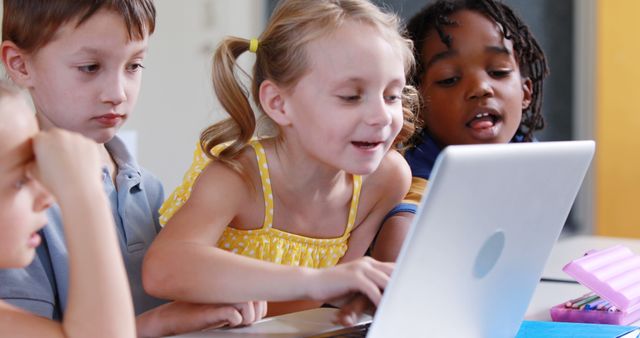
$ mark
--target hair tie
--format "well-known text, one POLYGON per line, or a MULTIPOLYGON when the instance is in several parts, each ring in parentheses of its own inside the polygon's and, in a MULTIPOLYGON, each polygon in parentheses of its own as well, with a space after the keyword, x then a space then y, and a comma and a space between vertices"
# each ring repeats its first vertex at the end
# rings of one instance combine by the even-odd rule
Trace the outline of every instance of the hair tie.
POLYGON ((250 41, 249 47, 249 51, 253 53, 256 53, 258 49, 259 42, 258 39, 254 38, 253 37, 250 41))

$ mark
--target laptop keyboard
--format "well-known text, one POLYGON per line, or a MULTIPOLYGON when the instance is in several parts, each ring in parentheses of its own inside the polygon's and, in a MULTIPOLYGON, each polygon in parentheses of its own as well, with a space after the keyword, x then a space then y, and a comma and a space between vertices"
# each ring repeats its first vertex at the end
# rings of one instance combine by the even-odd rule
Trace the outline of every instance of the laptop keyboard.
POLYGON ((371 322, 361 324, 350 327, 344 328, 337 330, 309 337, 307 338, 330 338, 334 337, 347 338, 351 338, 366 337, 371 322))

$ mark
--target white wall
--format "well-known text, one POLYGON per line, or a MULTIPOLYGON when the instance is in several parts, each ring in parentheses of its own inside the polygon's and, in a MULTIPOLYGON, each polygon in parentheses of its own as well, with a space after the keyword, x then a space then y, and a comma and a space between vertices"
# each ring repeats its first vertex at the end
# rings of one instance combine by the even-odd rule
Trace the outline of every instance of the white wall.
MULTIPOLYGON (((597 34, 597 0, 582 0, 574 2, 574 76, 573 80, 574 86, 573 98, 574 102, 573 121, 573 133, 575 139, 595 139, 595 127, 596 107, 595 103, 596 93, 597 42, 595 38, 597 34)), ((594 211, 595 205, 595 167, 593 163, 589 171, 588 171, 574 205, 573 215, 575 222, 579 225, 578 232, 586 234, 593 234, 595 229, 594 211)))
MULTIPOLYGON (((168 194, 180 182, 184 173, 190 164, 194 148, 201 130, 224 115, 215 98, 210 80, 211 58, 214 49, 223 36, 230 35, 247 38, 257 37, 264 27, 266 0, 156 0, 155 4, 158 12, 156 30, 151 38, 149 51, 147 55, 140 98, 134 113, 122 130, 137 134, 137 153, 140 164, 156 174, 163 182, 168 194)), ((248 57, 243 60, 244 69, 251 71, 253 57, 248 57)))

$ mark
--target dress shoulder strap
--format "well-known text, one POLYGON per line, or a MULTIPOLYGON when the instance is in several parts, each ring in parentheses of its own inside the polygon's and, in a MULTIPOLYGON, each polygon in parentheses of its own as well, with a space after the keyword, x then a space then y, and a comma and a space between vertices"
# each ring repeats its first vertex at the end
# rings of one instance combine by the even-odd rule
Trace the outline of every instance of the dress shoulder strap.
POLYGON ((362 185, 362 175, 353 175, 353 191, 348 219, 347 226, 343 235, 344 238, 349 235, 354 226, 357 214, 360 196, 362 185))
POLYGON ((250 143, 255 151, 260 174, 265 206, 265 214, 262 228, 271 228, 273 224, 273 196, 266 153, 263 146, 258 140, 255 140, 250 143))

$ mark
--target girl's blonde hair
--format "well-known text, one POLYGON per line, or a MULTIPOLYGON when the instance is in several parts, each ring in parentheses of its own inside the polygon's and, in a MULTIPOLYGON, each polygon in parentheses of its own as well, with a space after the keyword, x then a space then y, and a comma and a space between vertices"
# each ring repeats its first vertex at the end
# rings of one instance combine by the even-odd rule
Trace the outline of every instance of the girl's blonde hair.
MULTIPOLYGON (((397 16, 383 11, 368 0, 282 0, 275 9, 264 31, 259 38, 259 46, 256 52, 256 57, 251 86, 251 93, 256 107, 263 113, 259 100, 259 89, 262 82, 267 79, 284 88, 292 88, 305 73, 308 67, 308 58, 305 47, 310 41, 327 35, 339 28, 345 21, 352 20, 373 26, 390 42, 396 45, 404 60, 406 75, 410 74, 414 67, 413 44, 410 40, 404 37, 404 31, 397 16)), ((212 79, 215 92, 220 102, 230 117, 207 128, 201 133, 200 142, 203 152, 212 158, 211 150, 214 146, 226 142, 231 142, 216 158, 241 173, 241 166, 234 159, 247 145, 256 130, 256 117, 249 101, 249 91, 240 82, 235 72, 236 60, 243 53, 249 50, 250 40, 228 36, 220 44, 214 55, 213 62, 212 79)), ((413 111, 417 100, 417 92, 412 88, 407 88, 403 96, 404 125, 396 140, 396 144, 404 142, 413 134, 415 118, 413 111)))
POLYGON ((7 79, 0 79, 0 100, 7 97, 12 97, 19 96, 22 90, 7 79))

